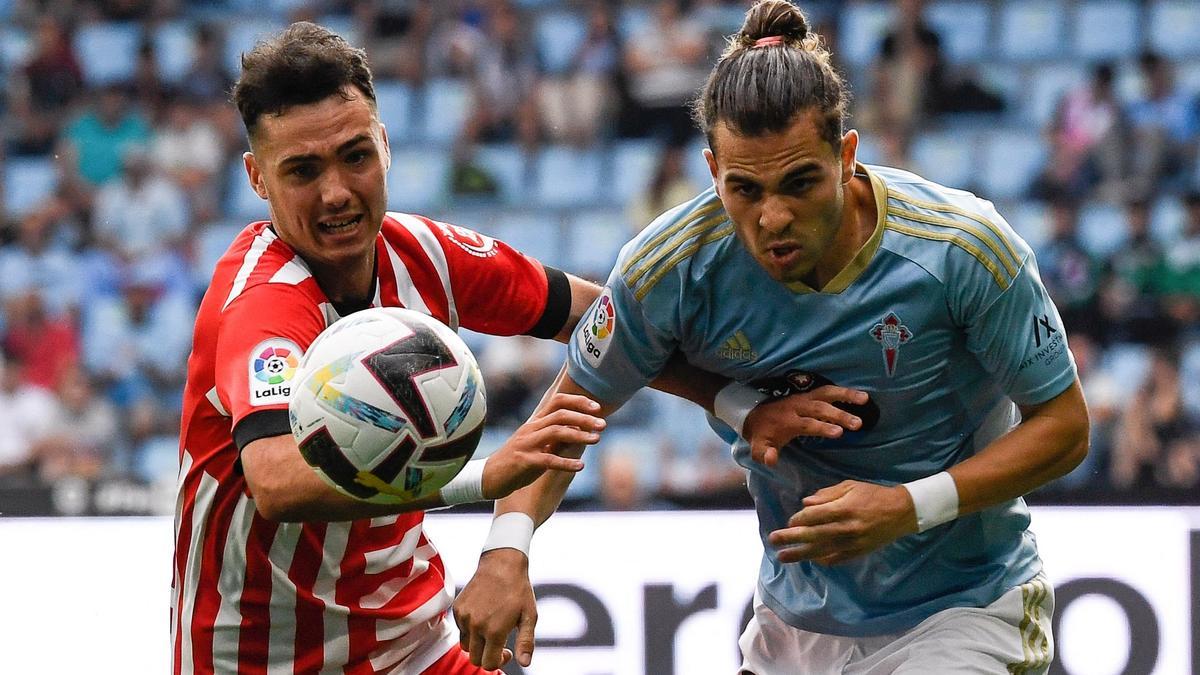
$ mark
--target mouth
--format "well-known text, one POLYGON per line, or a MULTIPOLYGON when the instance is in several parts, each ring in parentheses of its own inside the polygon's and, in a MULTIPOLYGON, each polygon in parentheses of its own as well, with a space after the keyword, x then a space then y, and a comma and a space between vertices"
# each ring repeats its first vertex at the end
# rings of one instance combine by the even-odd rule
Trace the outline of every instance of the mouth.
POLYGON ((323 220, 318 223, 320 230, 324 233, 334 234, 343 233, 349 231, 362 221, 362 213, 354 216, 337 219, 329 219, 323 220))
POLYGON ((802 250, 799 245, 782 243, 784 244, 774 244, 767 247, 766 251, 769 258, 779 263, 789 262, 799 257, 802 250))

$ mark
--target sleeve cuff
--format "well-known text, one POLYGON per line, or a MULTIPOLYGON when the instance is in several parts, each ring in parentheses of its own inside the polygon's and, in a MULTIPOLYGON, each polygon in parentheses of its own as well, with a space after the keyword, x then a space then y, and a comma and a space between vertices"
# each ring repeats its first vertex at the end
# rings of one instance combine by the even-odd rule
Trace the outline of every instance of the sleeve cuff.
POLYGON ((252 412, 237 423, 233 430, 233 439, 240 453, 250 442, 263 438, 291 434, 288 410, 284 408, 276 408, 252 412))
POLYGON ((528 330, 526 334, 535 337, 545 339, 552 339, 560 333, 569 318, 572 298, 570 283, 566 274, 560 270, 543 264, 548 284, 546 303, 542 315, 534 326, 528 330))

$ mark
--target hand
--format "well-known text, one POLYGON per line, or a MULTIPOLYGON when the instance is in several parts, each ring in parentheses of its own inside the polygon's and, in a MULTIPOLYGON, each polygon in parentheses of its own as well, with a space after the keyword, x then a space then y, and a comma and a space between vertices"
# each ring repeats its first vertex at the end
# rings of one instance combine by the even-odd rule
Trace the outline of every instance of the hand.
POLYGON ((839 438, 844 429, 854 431, 862 428, 862 419, 835 406, 834 402, 841 402, 862 405, 868 402, 868 393, 835 385, 825 385, 808 392, 798 393, 761 403, 750 412, 743 425, 743 436, 750 444, 752 458, 757 462, 774 467, 778 461, 780 449, 799 436, 839 438))
POLYGON ((902 485, 886 486, 850 480, 819 490, 802 501, 803 508, 789 519, 788 527, 774 531, 768 536, 768 542, 779 550, 779 561, 786 563, 808 560, 824 565, 834 565, 866 554, 903 536, 917 531, 916 513, 910 494, 902 485))
POLYGON ((491 500, 500 499, 531 483, 548 470, 578 472, 584 466, 582 461, 557 455, 564 445, 593 444, 599 440, 599 433, 605 426, 605 420, 590 414, 600 411, 600 404, 584 396, 569 394, 555 394, 548 404, 517 430, 504 445, 487 459, 482 480, 484 498, 491 500))
POLYGON ((522 667, 530 665, 534 648, 534 630, 537 619, 536 601, 528 575, 528 560, 524 553, 515 549, 494 549, 483 554, 474 576, 453 603, 453 613, 460 632, 460 646, 470 654, 471 663, 486 669, 495 669, 507 662, 513 653, 504 648, 508 635, 517 627, 516 658, 522 667))

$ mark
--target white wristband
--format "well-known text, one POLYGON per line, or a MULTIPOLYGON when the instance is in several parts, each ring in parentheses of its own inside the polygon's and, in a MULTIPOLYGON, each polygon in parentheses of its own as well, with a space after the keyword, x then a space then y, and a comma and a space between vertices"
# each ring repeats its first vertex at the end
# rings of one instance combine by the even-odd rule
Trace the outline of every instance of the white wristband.
POLYGON ((467 462, 455 477, 440 489, 439 493, 444 504, 449 506, 480 501, 484 501, 482 480, 487 459, 480 459, 467 462))
POLYGON ((513 548, 521 551, 528 556, 530 546, 535 526, 531 516, 521 512, 506 512, 494 518, 487 538, 483 547, 483 552, 501 548, 513 548))
POLYGON ((919 533, 955 519, 958 517, 959 497, 953 477, 944 471, 924 478, 903 484, 910 494, 914 504, 919 533))
POLYGON ((750 411, 769 396, 753 388, 736 382, 732 382, 720 390, 714 399, 714 415, 730 427, 741 436, 746 418, 750 411))

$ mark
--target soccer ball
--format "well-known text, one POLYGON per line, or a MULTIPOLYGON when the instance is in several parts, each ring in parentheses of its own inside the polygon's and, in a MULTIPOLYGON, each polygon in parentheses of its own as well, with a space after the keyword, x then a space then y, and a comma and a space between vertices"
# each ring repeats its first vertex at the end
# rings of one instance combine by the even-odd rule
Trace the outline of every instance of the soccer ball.
POLYGON ((319 335, 301 360, 288 406, 291 429, 304 459, 330 486, 355 499, 376 503, 404 503, 434 493, 454 477, 471 457, 481 437, 486 411, 485 387, 476 360, 464 342, 447 326, 420 312, 396 308, 370 308, 338 320, 319 335))

